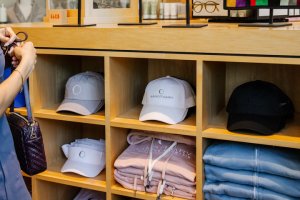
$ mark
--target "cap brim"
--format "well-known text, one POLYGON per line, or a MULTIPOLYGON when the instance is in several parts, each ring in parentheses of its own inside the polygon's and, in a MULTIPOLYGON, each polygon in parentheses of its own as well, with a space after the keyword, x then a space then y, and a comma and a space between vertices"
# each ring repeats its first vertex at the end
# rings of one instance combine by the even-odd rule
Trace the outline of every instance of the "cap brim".
POLYGON ((93 178, 91 177, 96 177, 101 171, 101 165, 95 165, 91 164, 83 163, 68 159, 65 163, 61 170, 61 172, 70 172, 78 174, 83 176, 93 178))
POLYGON ((186 116, 188 109, 180 108, 175 108, 158 106, 150 105, 144 105, 140 114, 139 120, 141 121, 154 120, 159 121, 170 124, 176 124, 184 120, 186 116))
POLYGON ((90 115, 95 113, 99 110, 101 109, 104 104, 104 102, 103 100, 97 101, 99 100, 81 100, 65 99, 61 104, 57 110, 57 112, 65 111, 72 112, 82 115, 90 115))
POLYGON ((262 116, 258 115, 240 114, 229 114, 227 128, 230 131, 251 131, 262 134, 266 135, 275 133, 279 131, 284 127, 285 123, 285 122, 284 118, 277 116, 262 116))

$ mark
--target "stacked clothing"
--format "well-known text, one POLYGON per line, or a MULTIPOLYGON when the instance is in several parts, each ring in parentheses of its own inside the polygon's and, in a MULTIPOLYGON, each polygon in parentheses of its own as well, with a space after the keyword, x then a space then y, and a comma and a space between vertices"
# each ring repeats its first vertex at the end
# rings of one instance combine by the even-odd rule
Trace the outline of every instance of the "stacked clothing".
POLYGON ((127 140, 130 145, 117 159, 114 164, 115 168, 114 174, 115 180, 121 184, 124 188, 140 191, 144 191, 157 194, 158 196, 164 194, 189 199, 195 199, 196 195, 196 184, 195 180, 196 176, 195 153, 195 141, 191 138, 177 135, 173 135, 151 132, 141 132, 133 131, 128 135, 127 140))
POLYGON ((206 182, 203 189, 204 191, 206 200, 243 200, 247 199, 268 200, 300 200, 300 151, 296 150, 250 144, 227 142, 216 142, 209 146, 205 152, 204 157, 206 182))

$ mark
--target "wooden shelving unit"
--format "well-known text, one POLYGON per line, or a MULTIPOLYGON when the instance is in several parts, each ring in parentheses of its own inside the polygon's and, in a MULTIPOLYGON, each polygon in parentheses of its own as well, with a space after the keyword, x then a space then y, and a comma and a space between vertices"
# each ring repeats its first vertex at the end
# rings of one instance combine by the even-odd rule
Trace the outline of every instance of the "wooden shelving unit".
POLYGON ((40 109, 34 112, 34 116, 38 118, 50 119, 57 120, 66 121, 83 123, 99 125, 105 125, 105 118, 104 111, 101 111, 95 114, 88 116, 82 116, 76 115, 69 113, 57 113, 55 109, 40 109))
POLYGON ((97 177, 93 178, 86 178, 79 175, 74 174, 70 173, 62 173, 48 170, 35 176, 39 179, 41 180, 48 181, 56 183, 68 185, 83 188, 85 188, 98 191, 105 192, 106 190, 105 171, 98 175, 97 177))
MULTIPOLYGON (((23 108, 15 108, 14 111, 21 114, 22 115, 26 116, 27 115, 27 111, 26 108, 22 107, 23 108)), ((7 112, 9 112, 9 109, 7 109, 7 112)))
MULTIPOLYGON (((300 149, 300 54, 298 33, 300 29, 300 25, 295 25, 291 28, 272 29, 240 28, 233 24, 212 25, 200 30, 171 30, 161 29, 159 25, 151 27, 127 28, 119 28, 113 27, 80 29, 72 28, 68 29, 64 28, 53 29, 44 24, 36 27, 32 25, 16 26, 15 31, 27 31, 38 48, 38 61, 34 72, 30 79, 30 88, 34 115, 41 125, 44 139, 47 161, 49 166, 47 171, 32 177, 32 188, 33 200, 71 200, 81 188, 87 188, 99 191, 106 192, 107 200, 139 199, 154 200, 156 195, 124 189, 113 178, 114 162, 117 158, 128 146, 126 136, 131 129, 163 132, 165 133, 186 135, 193 138, 196 142, 196 164, 197 200, 203 200, 202 190, 205 177, 203 170, 202 156, 207 146, 214 140, 224 140, 300 149), (235 87, 245 82, 258 79, 273 82, 289 95, 295 104, 296 114, 294 119, 287 123, 286 127, 279 133, 269 136, 261 136, 244 133, 233 133, 226 130, 227 117, 225 108, 231 93, 235 87), (196 91, 196 108, 192 109, 188 116, 183 122, 176 125, 169 125, 155 121, 140 122, 138 118, 142 107, 141 103, 145 88, 149 81, 167 75, 178 77, 187 80, 196 91), (64 98, 65 83, 70 76, 87 70, 104 73, 105 82, 105 108, 98 113, 85 117, 67 113, 56 113, 55 110, 64 98), (86 137, 97 139, 102 138, 106 140, 106 169, 97 178, 85 178, 73 174, 60 172, 60 168, 66 160, 61 150, 61 145, 68 143, 78 138, 86 137), (286 48, 279 47, 284 39, 286 48), (93 38, 93 42, 88 42, 93 38)), ((164 200, 180 200, 180 198, 162 196, 164 200)))
POLYGON ((192 114, 187 117, 187 119, 180 123, 175 125, 171 125, 163 124, 159 122, 151 121, 153 122, 142 122, 138 120, 140 112, 142 107, 138 106, 123 114, 111 120, 111 126, 123 128, 139 129, 140 130, 153 131, 170 133, 175 134, 179 134, 191 136, 195 136, 196 134, 196 117, 195 113, 192 114))

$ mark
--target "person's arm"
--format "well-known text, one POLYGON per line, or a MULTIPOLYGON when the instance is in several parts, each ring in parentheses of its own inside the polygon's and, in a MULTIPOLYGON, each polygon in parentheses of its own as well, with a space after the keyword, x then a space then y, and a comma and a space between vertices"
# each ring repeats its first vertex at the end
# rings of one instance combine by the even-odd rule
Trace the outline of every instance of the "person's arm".
MULTIPOLYGON (((13 100, 20 90, 23 84, 23 81, 26 81, 28 77, 34 68, 36 60, 36 50, 31 42, 28 42, 21 46, 16 47, 12 50, 11 54, 13 57, 13 65, 16 66, 16 70, 3 82, 0 85, 0 115, 3 115, 8 107, 9 107, 13 100)), ((3 42, 7 42, 14 41, 6 34, 1 36, 1 29, 0 31, 0 40, 3 42)))

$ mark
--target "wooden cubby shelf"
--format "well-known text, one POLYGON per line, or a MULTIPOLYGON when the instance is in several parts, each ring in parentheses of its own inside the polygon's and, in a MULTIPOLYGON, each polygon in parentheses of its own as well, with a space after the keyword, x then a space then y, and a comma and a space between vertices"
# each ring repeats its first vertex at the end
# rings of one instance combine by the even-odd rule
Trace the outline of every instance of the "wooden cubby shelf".
POLYGON ((276 145, 274 146, 293 148, 300 149, 300 114, 297 113, 292 121, 287 122, 286 127, 278 133, 266 136, 254 134, 246 133, 239 133, 231 132, 226 129, 227 120, 227 116, 224 110, 221 113, 212 120, 212 124, 210 124, 208 128, 204 130, 202 134, 204 138, 205 138, 234 141, 241 142, 253 143, 267 145, 276 145))
POLYGON ((189 116, 182 122, 178 124, 173 125, 169 125, 164 123, 153 121, 148 121, 142 122, 138 120, 140 112, 142 107, 141 106, 137 106, 126 113, 122 114, 115 118, 111 120, 111 126, 123 128, 137 129, 141 130, 152 131, 163 132, 168 133, 185 135, 194 136, 196 135, 196 125, 195 127, 196 121, 196 117, 194 113, 189 116))
POLYGON ((97 177, 93 178, 88 178, 78 175, 71 173, 64 173, 48 170, 46 171, 41 173, 37 175, 36 174, 36 178, 41 180, 48 181, 56 183, 68 185, 76 187, 84 188, 99 191, 105 192, 106 190, 105 171, 101 172, 97 177))
POLYGON ((70 113, 57 113, 56 110, 52 109, 39 109, 34 112, 34 116, 38 118, 50 119, 57 120, 65 121, 82 123, 100 125, 105 125, 105 115, 104 110, 99 112, 98 113, 87 116, 83 116, 70 113))
POLYGON ((29 178, 31 178, 31 176, 30 176, 24 172, 22 171, 21 170, 22 176, 29 178))
MULTIPOLYGON (((26 116, 27 116, 27 111, 25 107, 20 107, 22 108, 15 108, 14 111, 21 114, 21 115, 26 116)), ((7 112, 9 112, 9 109, 7 109, 7 112)))
MULTIPOLYGON (((277 146, 285 148, 300 149, 300 70, 299 25, 277 29, 269 28, 243 28, 233 24, 212 24, 202 29, 161 29, 162 23, 154 26, 125 28, 107 24, 105 28, 93 27, 84 29, 72 28, 54 28, 50 25, 33 24, 15 25, 14 32, 25 31, 38 49, 37 63, 30 80, 30 94, 34 118, 39 122, 42 131, 48 166, 46 171, 30 178, 32 185, 32 200, 72 200, 82 188, 105 192, 108 200, 156 200, 157 195, 123 188, 114 178, 114 162, 128 146, 127 135, 131 130, 152 131, 189 136, 196 141, 196 200, 204 200, 203 188, 205 181, 203 157, 206 148, 214 141, 221 140, 277 146), (241 84, 255 80, 261 80, 273 83, 283 90, 291 99, 294 104, 296 114, 293 120, 287 122, 285 128, 278 133, 268 136, 230 132, 226 129, 228 117, 225 108, 234 89, 241 84), (171 76, 186 80, 194 89, 196 96, 196 106, 190 110, 185 120, 175 125, 171 125, 156 121, 138 121, 142 106, 142 101, 147 84, 151 81, 164 76, 171 76), (98 113, 88 116, 82 116, 70 113, 56 113, 56 109, 64 99, 65 87, 70 76, 87 71, 103 73, 105 92, 105 107, 98 113), (61 146, 81 138, 104 139, 106 147, 106 168, 96 178, 88 178, 72 173, 61 173, 60 171, 67 159, 62 151, 61 146)), ((163 195, 162 200, 181 200, 183 199, 163 195)), ((15 110, 26 115, 25 108, 15 110)))

